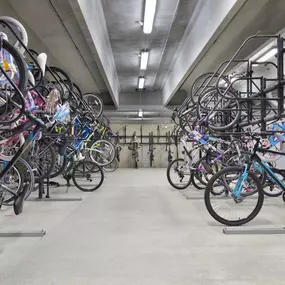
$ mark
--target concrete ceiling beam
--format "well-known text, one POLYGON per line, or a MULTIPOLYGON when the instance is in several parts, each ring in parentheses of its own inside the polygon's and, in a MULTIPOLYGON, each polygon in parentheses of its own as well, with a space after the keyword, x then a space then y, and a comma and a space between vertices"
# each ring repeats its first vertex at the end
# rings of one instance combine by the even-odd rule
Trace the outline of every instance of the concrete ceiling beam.
POLYGON ((112 50, 109 38, 104 14, 101 1, 93 0, 68 0, 71 5, 78 22, 85 36, 93 55, 96 62, 99 68, 112 98, 116 107, 119 105, 119 100, 120 86, 112 50))
POLYGON ((166 105, 180 87, 191 71, 191 69, 200 58, 205 51, 210 48, 219 35, 235 15, 246 0, 221 0, 217 1, 209 0, 200 0, 196 6, 192 17, 187 27, 182 40, 178 49, 169 68, 169 72, 164 81, 163 86, 163 104, 166 105))

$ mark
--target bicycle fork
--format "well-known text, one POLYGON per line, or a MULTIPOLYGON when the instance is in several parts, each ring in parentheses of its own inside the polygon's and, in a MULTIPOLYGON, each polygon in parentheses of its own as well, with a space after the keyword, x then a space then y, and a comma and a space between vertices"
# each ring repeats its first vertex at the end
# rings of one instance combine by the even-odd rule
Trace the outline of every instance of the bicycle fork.
POLYGON ((237 203, 239 201, 236 199, 240 198, 240 197, 244 184, 248 177, 248 173, 247 170, 248 168, 246 164, 244 167, 243 173, 239 176, 233 191, 232 194, 232 196, 237 203))

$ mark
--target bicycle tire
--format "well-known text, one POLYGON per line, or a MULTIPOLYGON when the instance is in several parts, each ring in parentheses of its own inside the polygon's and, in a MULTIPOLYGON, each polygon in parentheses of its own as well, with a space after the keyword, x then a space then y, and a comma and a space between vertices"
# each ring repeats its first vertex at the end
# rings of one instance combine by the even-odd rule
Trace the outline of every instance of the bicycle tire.
POLYGON ((73 91, 73 84, 70 77, 69 76, 65 71, 58 67, 54 66, 50 66, 49 68, 52 72, 56 74, 57 76, 56 78, 60 81, 61 81, 68 85, 68 88, 71 90, 69 91, 73 91), (61 77, 60 74, 63 75, 64 78, 61 77))
POLYGON ((56 161, 54 169, 49 176, 49 178, 54 178, 58 176, 63 173, 66 167, 68 162, 67 157, 67 155, 64 155, 62 158, 62 162, 60 166, 57 168, 56 169, 57 163, 56 161))
MULTIPOLYGON (((224 126, 217 126, 217 122, 216 121, 212 123, 208 120, 207 124, 209 128, 213 131, 225 131, 230 129, 236 125, 239 121, 241 117, 240 101, 238 100, 239 96, 234 92, 230 90, 227 91, 227 96, 221 100, 227 100, 231 103, 227 103, 227 109, 231 109, 233 108, 229 106, 234 102, 235 106, 237 107, 233 109, 233 113, 237 109, 235 117, 228 123, 224 126), (229 94, 234 97, 230 98, 229 94)), ((214 92, 214 96, 216 96, 220 97, 216 88, 211 88, 213 89, 208 89, 206 93, 199 97, 198 106, 198 117, 201 118, 203 117, 203 111, 212 112, 212 114, 215 113, 224 113, 223 109, 221 109, 213 110, 204 106, 202 106, 202 102, 209 102, 212 100, 207 100, 207 96, 212 96, 212 92, 214 92)))
MULTIPOLYGON (((213 80, 218 79, 216 78, 220 76, 220 74, 215 74, 212 72, 207 72, 209 73, 205 73, 200 76, 193 82, 190 93, 190 98, 193 104, 197 104, 198 100, 199 99, 195 99, 195 95, 199 94, 198 91, 201 87, 197 85, 201 79, 206 80, 206 83, 209 84, 211 83, 210 79, 213 75, 213 80)), ((222 76, 221 79, 226 83, 224 84, 229 84, 229 82, 226 77, 222 76)), ((205 86, 205 90, 209 89, 209 88, 213 87, 213 85, 207 85, 209 86, 205 86)), ((213 81, 214 85, 215 85, 216 82, 214 83, 213 81)), ((197 96, 199 97, 201 94, 197 96)))
MULTIPOLYGON (((203 184, 205 187, 210 179, 207 178, 207 175, 212 174, 209 172, 214 172, 214 173, 218 172, 218 168, 217 163, 212 164, 211 161, 211 156, 212 155, 208 154, 199 160, 198 160, 195 165, 195 168, 199 168, 200 164, 204 168, 204 172, 201 172, 201 175, 197 175, 200 172, 196 172, 196 177, 200 182, 202 184, 203 184), (206 180, 205 182, 203 179, 203 178, 206 180), (206 162, 206 166, 205 164, 206 162), (211 171, 210 169, 211 167, 211 171), (205 169, 206 168, 208 169, 205 169)), ((213 159, 217 158, 214 155, 213 159)), ((195 176, 195 173, 194 174, 195 176)))
POLYGON ((64 174, 69 173, 71 172, 74 166, 75 162, 74 155, 70 156, 67 155, 67 162, 65 168, 63 172, 64 174))
POLYGON ((191 177, 191 181, 193 186, 198 190, 203 190, 207 187, 203 184, 202 185, 204 186, 199 186, 197 182, 196 184, 196 178, 199 182, 200 184, 201 182, 197 177, 194 172, 193 174, 192 172, 191 177))
POLYGON ((213 208, 210 201, 210 196, 212 195, 213 191, 212 189, 215 182, 219 177, 224 175, 228 172, 243 172, 243 167, 229 167, 223 169, 214 175, 210 180, 205 190, 204 195, 204 199, 206 207, 210 215, 217 221, 222 224, 229 226, 239 226, 247 223, 254 219, 257 216, 261 209, 263 204, 264 198, 264 194, 262 185, 259 180, 258 178, 253 172, 249 171, 248 173, 248 177, 249 177, 256 183, 258 195, 258 200, 256 206, 252 212, 245 218, 237 220, 231 220, 231 221, 223 218, 218 215, 213 208))
POLYGON ((113 172, 117 170, 119 166, 119 162, 116 156, 115 159, 114 158, 113 162, 108 165, 103 167, 103 169, 104 171, 109 173, 113 172))
POLYGON ((93 100, 96 104, 97 105, 99 110, 95 109, 91 107, 94 115, 98 118, 102 115, 104 109, 104 105, 102 99, 97 95, 93 93, 87 93, 83 94, 83 100, 90 106, 92 106, 92 101, 89 101, 88 103, 88 97, 93 98, 93 100))
POLYGON ((73 90, 77 96, 81 99, 83 99, 83 95, 81 90, 77 84, 73 83, 73 90))
MULTIPOLYGON (((281 196, 284 192, 284 191, 276 182, 272 181, 268 178, 267 179, 267 174, 266 174, 263 172, 265 174, 264 177, 262 185, 263 185, 263 191, 266 196, 271 197, 276 197, 281 196), (280 190, 276 192, 273 192, 273 191, 276 186, 280 190), (268 184, 265 182, 269 179, 270 180, 268 184), (269 185, 269 191, 266 189, 264 188, 268 187, 269 185)), ((282 176, 283 179, 282 180, 284 184, 285 178, 285 174, 284 170, 273 168, 271 168, 271 170, 281 181, 281 178, 277 176, 279 175, 282 176)))
MULTIPOLYGON (((167 171, 167 178, 170 185, 174 188, 179 190, 183 190, 187 188, 191 183, 191 175, 189 175, 189 180, 186 184, 182 186, 178 186, 174 183, 173 182, 170 176, 170 172, 172 165, 179 161, 184 162, 184 159, 180 158, 173 160, 172 162, 168 164, 167 171)), ((182 180, 184 178, 183 176, 182 180)))
POLYGON ((100 167, 106 166, 111 163, 112 163, 115 158, 116 154, 115 148, 114 144, 109 141, 104 139, 100 139, 92 144, 89 151, 90 157, 93 162, 97 163, 100 167), (110 149, 112 150, 111 153, 110 159, 104 162, 102 162, 102 156, 101 159, 100 161, 100 155, 99 157, 97 156, 98 152, 95 150, 98 148, 98 144, 102 144, 101 143, 105 145, 109 145, 110 149))
MULTIPOLYGON (((44 154, 41 150, 39 154, 37 154, 37 157, 30 155, 30 160, 28 161, 33 168, 35 168, 36 166, 37 171, 35 174, 35 181, 38 182, 48 177, 49 177, 53 170, 56 162, 56 156, 55 151, 52 145, 50 145, 48 144, 50 143, 43 139, 40 140, 35 142, 41 145, 48 145, 48 147, 45 147, 44 152, 44 154), (49 152, 48 155, 50 162, 47 168, 43 172, 39 172, 39 168, 38 166, 43 164, 44 156, 47 152, 49 152), (37 160, 38 164, 39 165, 34 166, 37 160)), ((30 151, 31 152, 33 148, 31 148, 30 151)))
MULTIPOLYGON (((99 165, 92 161, 89 161, 83 160, 79 162, 78 162, 73 169, 72 175, 72 179, 75 186, 80 190, 84 192, 92 192, 100 188, 104 180, 104 174, 103 170, 99 165), (99 173, 101 177, 99 183, 94 187, 90 189, 87 189, 83 187, 82 183, 79 184, 76 179, 76 172, 79 168, 81 166, 86 163, 91 164, 93 164, 92 169, 93 172, 94 168, 98 168, 99 171, 95 171, 95 173, 99 173)), ((86 173, 86 177, 87 175, 89 173, 86 173)))
MULTIPOLYGON (((19 166, 14 165, 11 169, 15 169, 18 177, 20 181, 19 186, 18 185, 16 192, 15 190, 15 194, 19 192, 19 193, 21 192, 24 185, 24 179, 23 175, 21 171, 18 167, 19 166)), ((15 200, 16 196, 12 196, 6 199, 4 198, 3 202, 6 204, 8 204, 13 201, 15 200)))
POLYGON ((79 103, 78 99, 74 93, 73 92, 73 84, 69 76, 65 71, 60 68, 53 66, 47 68, 46 73, 47 74, 48 72, 52 72, 59 82, 64 85, 67 90, 63 90, 63 86, 58 86, 56 83, 57 88, 61 95, 61 99, 63 103, 67 101, 68 101, 71 106, 75 109, 79 108, 79 103), (67 85, 68 89, 66 87, 67 85))
MULTIPOLYGON (((21 36, 21 40, 26 47, 28 46, 28 35, 24 26, 17 20, 12 17, 8 16, 0 16, 0 20, 2 20, 6 22, 10 25, 12 25, 20 32, 21 36)), ((26 50, 25 49, 25 48, 21 46, 21 44, 17 41, 14 46, 22 54, 24 54, 26 50)))
MULTIPOLYGON (((25 90, 26 90, 28 82, 28 73, 26 65, 24 60, 22 56, 15 47, 5 40, 1 41, 3 42, 2 48, 6 50, 9 54, 10 53, 14 60, 18 68, 19 78, 16 84, 19 89, 23 94, 25 90)), ((24 101, 21 95, 17 94, 19 93, 15 91, 12 97, 13 101, 17 102, 19 104, 24 104, 24 101)), ((1 124, 5 123, 8 124, 17 120, 21 114, 12 120, 5 122, 7 121, 1 121, 1 124)), ((5 103, 3 106, 0 106, 0 115, 4 113, 6 109, 5 103)))

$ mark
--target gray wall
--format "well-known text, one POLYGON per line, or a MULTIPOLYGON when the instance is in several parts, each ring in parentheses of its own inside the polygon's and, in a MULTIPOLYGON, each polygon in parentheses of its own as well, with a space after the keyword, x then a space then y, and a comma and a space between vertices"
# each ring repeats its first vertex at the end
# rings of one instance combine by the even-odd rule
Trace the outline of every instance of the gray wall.
MULTIPOLYGON (((166 144, 160 145, 154 145, 155 148, 154 153, 154 159, 153 168, 163 168, 167 167, 168 163, 168 153, 166 150, 166 144)), ((134 160, 132 157, 131 151, 128 148, 128 144, 123 144, 124 140, 120 139, 120 145, 122 146, 122 150, 120 156, 120 168, 134 168, 134 160)), ((148 152, 149 148, 149 145, 141 145, 139 149, 139 168, 146 168, 150 167, 149 156, 148 152)), ((140 143, 140 130, 141 124, 131 124, 127 126, 127 136, 132 136, 135 130, 136 131, 137 139, 140 143)), ((148 136, 152 130, 154 136, 158 135, 157 134, 157 125, 149 124, 142 125, 143 131, 143 136, 148 136)), ((172 123, 167 125, 160 125, 160 135, 165 136, 168 131, 172 132, 174 126, 172 123)), ((112 128, 113 132, 118 132, 121 137, 124 133, 123 129, 125 125, 119 124, 112 124, 112 128)), ((173 158, 176 158, 176 149, 175 144, 171 145, 172 154, 173 158)), ((160 138, 160 142, 165 142, 165 138, 160 138)), ((179 156, 182 157, 181 150, 179 150, 179 156)), ((148 137, 143 141, 148 143, 148 137)), ((131 138, 127 138, 127 142, 129 142, 131 138)), ((154 138, 154 142, 158 142, 156 138, 154 138)))

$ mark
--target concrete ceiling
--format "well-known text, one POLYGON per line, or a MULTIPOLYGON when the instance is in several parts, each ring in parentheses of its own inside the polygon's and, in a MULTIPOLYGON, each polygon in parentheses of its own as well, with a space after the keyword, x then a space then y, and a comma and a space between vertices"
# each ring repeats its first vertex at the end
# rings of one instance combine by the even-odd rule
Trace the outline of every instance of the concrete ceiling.
POLYGON ((168 67, 172 60, 198 0, 185 1, 187 0, 168 0, 158 1, 153 30, 151 34, 145 35, 139 22, 143 20, 144 10, 144 0, 102 0, 103 7, 109 35, 121 88, 121 92, 133 92, 136 90, 139 76, 146 76, 146 82, 145 86, 146 90, 152 90, 161 89, 161 85, 164 78, 168 71, 168 67), (150 53, 147 71, 144 72, 140 71, 140 61, 139 54, 144 49, 148 49, 150 53))

